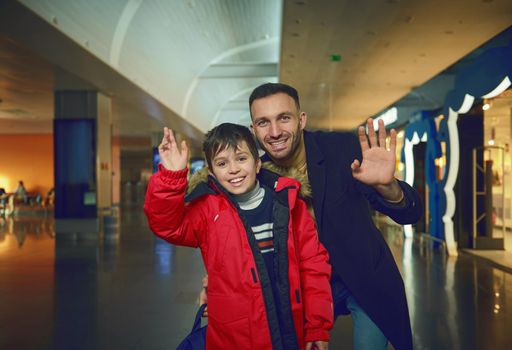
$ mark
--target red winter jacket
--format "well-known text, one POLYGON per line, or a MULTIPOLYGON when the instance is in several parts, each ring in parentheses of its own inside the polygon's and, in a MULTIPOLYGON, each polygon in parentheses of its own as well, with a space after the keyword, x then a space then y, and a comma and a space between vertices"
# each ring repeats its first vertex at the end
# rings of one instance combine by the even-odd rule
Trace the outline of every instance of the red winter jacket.
MULTIPOLYGON (((149 183, 144 208, 151 230, 158 236, 173 244, 200 248, 209 279, 208 290, 208 308, 207 349, 289 349, 285 339, 280 339, 278 322, 272 300, 272 291, 263 259, 252 236, 237 211, 237 205, 211 176, 208 181, 197 186, 185 202, 184 196, 187 183, 187 169, 175 172, 168 171, 160 167, 160 171, 152 176, 149 183)), ((328 262, 328 253, 318 240, 315 226, 304 201, 298 198, 299 182, 262 169, 258 177, 260 182, 275 189, 274 210, 274 245, 278 248, 281 240, 282 248, 278 256, 280 266, 288 266, 281 276, 289 277, 280 299, 293 319, 288 321, 295 329, 296 338, 294 342, 303 350, 306 342, 318 340, 328 341, 333 322, 332 298, 329 283, 331 268, 328 262)))

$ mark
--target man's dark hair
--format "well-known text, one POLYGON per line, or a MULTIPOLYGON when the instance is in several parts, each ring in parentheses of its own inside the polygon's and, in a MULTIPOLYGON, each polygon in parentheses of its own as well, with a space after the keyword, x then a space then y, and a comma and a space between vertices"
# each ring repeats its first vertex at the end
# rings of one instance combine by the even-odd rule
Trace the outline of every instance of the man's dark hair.
POLYGON ((218 153, 228 148, 232 148, 234 150, 238 149, 241 142, 245 141, 255 161, 259 159, 257 146, 254 138, 249 128, 241 125, 230 123, 224 123, 217 126, 206 133, 204 142, 203 143, 203 151, 209 167, 212 168, 212 160, 218 153))
POLYGON ((284 93, 293 98, 298 110, 300 110, 300 105, 298 93, 296 89, 288 85, 280 83, 265 83, 255 88, 251 94, 249 98, 249 109, 251 109, 252 105, 255 100, 263 98, 280 93, 284 93))

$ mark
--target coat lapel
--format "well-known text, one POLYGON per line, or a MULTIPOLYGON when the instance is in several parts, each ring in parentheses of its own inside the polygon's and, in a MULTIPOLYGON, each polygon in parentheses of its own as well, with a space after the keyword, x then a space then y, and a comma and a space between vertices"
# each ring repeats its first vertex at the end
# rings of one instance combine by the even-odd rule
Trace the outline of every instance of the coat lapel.
POLYGON ((313 202, 315 217, 319 231, 322 232, 321 228, 323 219, 323 208, 325 191, 326 173, 323 153, 321 151, 314 138, 313 134, 304 130, 304 139, 306 151, 306 157, 308 176, 312 190, 313 196, 313 202))

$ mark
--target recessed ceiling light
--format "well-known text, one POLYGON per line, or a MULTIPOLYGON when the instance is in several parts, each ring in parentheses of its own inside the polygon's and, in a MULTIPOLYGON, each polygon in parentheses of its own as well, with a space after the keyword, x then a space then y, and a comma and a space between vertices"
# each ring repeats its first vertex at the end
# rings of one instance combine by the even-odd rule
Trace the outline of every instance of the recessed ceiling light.
POLYGON ((454 33, 453 30, 445 30, 444 33, 448 35, 450 35, 454 33))
POLYGON ((290 34, 295 37, 299 37, 300 35, 300 34, 295 32, 295 33, 290 34))
POLYGON ((404 21, 406 22, 404 23, 411 23, 413 21, 414 17, 410 15, 408 15, 409 16, 406 16, 404 21))

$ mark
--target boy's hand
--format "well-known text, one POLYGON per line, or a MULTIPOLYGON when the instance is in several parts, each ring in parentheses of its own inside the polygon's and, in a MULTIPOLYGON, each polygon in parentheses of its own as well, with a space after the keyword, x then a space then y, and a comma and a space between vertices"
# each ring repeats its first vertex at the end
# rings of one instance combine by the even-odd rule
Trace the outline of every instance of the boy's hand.
POLYGON ((189 151, 185 141, 183 140, 181 143, 181 150, 179 149, 174 136, 172 129, 164 127, 164 135, 161 143, 158 148, 159 149, 160 161, 164 168, 168 170, 174 171, 178 171, 186 168, 188 161, 189 151))
POLYGON ((306 345, 306 350, 328 350, 328 342, 324 341, 316 341, 314 342, 307 342, 306 345))

